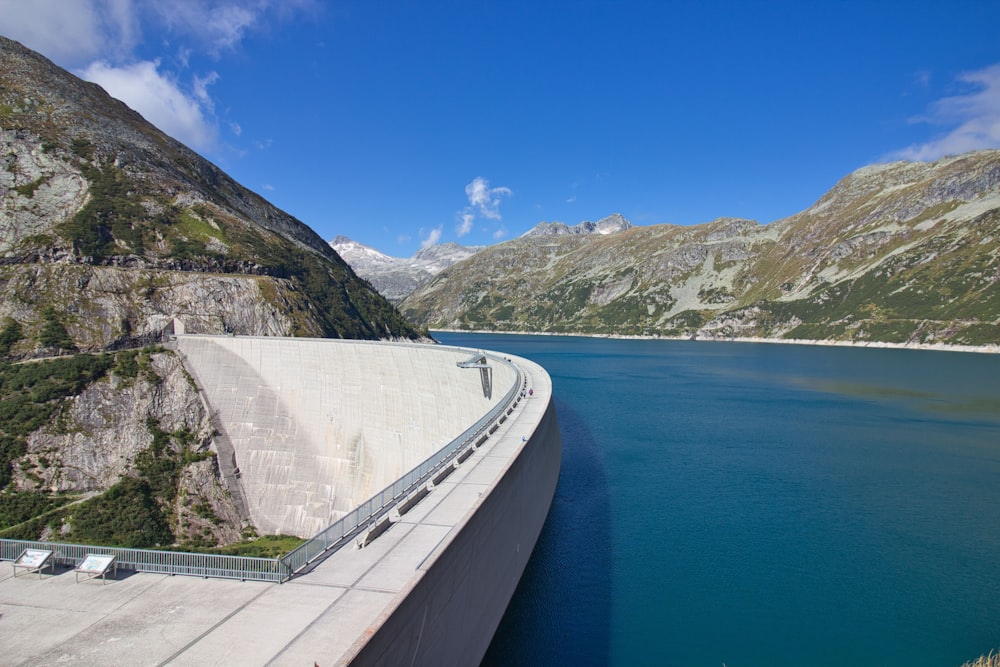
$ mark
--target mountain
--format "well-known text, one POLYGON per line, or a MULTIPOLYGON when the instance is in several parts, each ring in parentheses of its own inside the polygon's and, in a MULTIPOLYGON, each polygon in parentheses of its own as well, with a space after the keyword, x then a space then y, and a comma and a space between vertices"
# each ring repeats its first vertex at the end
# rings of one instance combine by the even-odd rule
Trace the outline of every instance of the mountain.
POLYGON ((431 245, 418 251, 412 258, 397 258, 386 255, 377 250, 354 241, 344 236, 338 236, 329 244, 351 267, 357 274, 372 284, 378 292, 391 301, 398 302, 446 268, 477 253, 482 248, 462 246, 453 242, 431 245))
POLYGON ((613 234, 631 229, 633 225, 620 214, 616 213, 595 222, 585 221, 571 227, 561 222, 542 222, 521 236, 523 237, 536 236, 551 236, 585 234, 595 234, 604 235, 613 234))
POLYGON ((15 42, 0 38, 0 253, 0 279, 5 297, 0 305, 0 321, 10 318, 20 324, 25 334, 14 351, 31 354, 40 344, 37 338, 46 320, 60 323, 77 349, 98 350, 157 334, 178 316, 189 332, 324 336, 360 338, 415 337, 420 334, 389 304, 366 285, 313 230, 241 186, 209 162, 144 121, 141 116, 93 84, 83 82, 15 42))
POLYGON ((211 415, 175 351, 156 343, 179 322, 187 332, 374 338, 418 338, 422 335, 364 281, 314 231, 232 180, 214 165, 145 122, 141 116, 93 84, 83 82, 15 42, 0 37, 0 537, 56 540, 137 547, 208 548, 253 536, 255 531, 229 482, 221 476, 211 415))
POLYGON ((405 299, 400 306, 406 316, 430 328, 719 338, 744 337, 908 343, 998 344, 1000 335, 1000 151, 979 151, 930 163, 900 162, 866 167, 846 176, 808 210, 766 225, 749 220, 725 218, 694 226, 627 227, 613 234, 536 233, 554 228, 538 226, 529 235, 487 248, 448 269, 405 299))

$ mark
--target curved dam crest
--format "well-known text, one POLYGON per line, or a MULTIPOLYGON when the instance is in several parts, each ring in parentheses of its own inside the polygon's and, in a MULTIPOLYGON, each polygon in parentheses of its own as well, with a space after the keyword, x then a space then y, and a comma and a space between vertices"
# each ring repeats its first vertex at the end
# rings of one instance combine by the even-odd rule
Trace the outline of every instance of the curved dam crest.
POLYGON ((390 344, 284 338, 177 336, 177 347, 213 411, 213 421, 233 448, 232 461, 222 461, 234 467, 252 521, 260 534, 287 534, 308 537, 319 532, 450 442, 497 404, 517 377, 513 369, 504 364, 491 364, 488 384, 479 369, 458 367, 469 358, 469 351, 427 344, 390 344))

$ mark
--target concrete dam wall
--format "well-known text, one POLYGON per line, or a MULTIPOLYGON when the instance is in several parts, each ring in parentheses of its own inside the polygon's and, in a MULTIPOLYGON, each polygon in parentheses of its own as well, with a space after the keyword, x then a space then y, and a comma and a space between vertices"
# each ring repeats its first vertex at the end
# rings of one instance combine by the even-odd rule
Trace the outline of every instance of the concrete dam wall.
POLYGON ((207 397, 217 426, 232 446, 232 461, 222 461, 236 468, 249 514, 259 533, 312 536, 409 471, 460 434, 492 408, 516 381, 516 372, 506 364, 492 364, 486 374, 479 369, 457 366, 470 358, 470 352, 441 346, 367 343, 352 341, 278 338, 198 336, 179 336, 176 342, 188 368, 207 397))

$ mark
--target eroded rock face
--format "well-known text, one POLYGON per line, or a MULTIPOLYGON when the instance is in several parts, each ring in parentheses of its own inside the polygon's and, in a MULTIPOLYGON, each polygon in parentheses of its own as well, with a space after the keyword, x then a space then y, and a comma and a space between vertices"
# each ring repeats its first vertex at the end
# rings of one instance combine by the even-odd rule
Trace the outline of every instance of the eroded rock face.
POLYGON ((29 436, 27 454, 15 469, 14 484, 18 490, 93 495, 106 491, 126 476, 136 475, 136 458, 149 449, 153 441, 151 426, 167 433, 189 433, 192 461, 181 470, 174 510, 176 519, 173 529, 179 542, 197 538, 214 544, 238 541, 245 522, 218 472, 213 443, 214 431, 207 413, 192 380, 173 351, 164 350, 141 356, 140 369, 132 378, 112 373, 92 384, 78 395, 69 399, 49 424, 29 436))
POLYGON ((11 131, 0 128, 0 146, 5 146, 6 154, 0 158, 0 255, 11 249, 22 239, 45 232, 80 209, 86 200, 89 185, 81 172, 70 163, 41 149, 42 140, 25 131, 11 131))
POLYGON ((285 280, 264 276, 206 274, 139 268, 104 267, 73 263, 43 262, 26 265, 0 266, 0 285, 6 297, 0 301, 0 323, 8 317, 26 323, 27 335, 15 352, 32 350, 32 333, 40 328, 44 311, 54 303, 63 305, 62 321, 78 348, 85 350, 97 350, 158 337, 178 317, 189 333, 229 333, 243 335, 322 335, 322 329, 310 317, 296 317, 295 313, 306 310, 301 298, 285 280))
POLYGON ((32 434, 28 440, 28 456, 36 465, 30 477, 22 470, 16 472, 15 481, 22 490, 45 490, 53 492, 99 492, 107 490, 123 475, 132 470, 135 456, 150 445, 152 438, 147 422, 153 418, 164 431, 189 430, 208 443, 211 432, 201 401, 176 355, 171 352, 151 354, 150 361, 155 377, 140 373, 134 378, 124 378, 111 374, 86 388, 82 393, 70 399, 50 425, 32 434))

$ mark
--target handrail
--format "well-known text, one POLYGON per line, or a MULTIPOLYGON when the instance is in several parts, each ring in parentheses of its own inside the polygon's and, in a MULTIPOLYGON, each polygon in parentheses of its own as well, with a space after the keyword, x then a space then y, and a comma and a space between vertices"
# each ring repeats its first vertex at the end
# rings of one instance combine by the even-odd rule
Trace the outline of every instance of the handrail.
POLYGON ((279 558, 268 558, 88 545, 0 538, 0 560, 14 561, 27 548, 52 550, 56 564, 74 566, 85 560, 87 554, 116 555, 118 566, 140 572, 260 581, 282 583, 323 557, 344 546, 351 539, 389 513, 396 506, 448 465, 472 443, 481 444, 492 430, 493 424, 516 405, 525 386, 525 376, 518 366, 504 357, 486 353, 491 360, 507 365, 515 371, 515 381, 502 399, 483 417, 412 470, 292 551, 279 558))
POLYGON ((2 538, 0 542, 0 560, 16 560, 25 549, 41 549, 53 551, 56 564, 75 566, 85 559, 88 554, 115 555, 119 567, 141 572, 272 582, 280 583, 283 579, 280 560, 276 558, 269 558, 113 547, 2 538))
POLYGON ((491 360, 508 365, 515 371, 515 381, 502 399, 485 415, 465 431, 395 482, 381 491, 292 551, 280 558, 287 580, 304 569, 319 558, 340 548, 352 538, 390 512, 398 502, 425 483, 438 471, 450 463, 468 445, 473 442, 507 411, 508 407, 518 399, 524 383, 524 375, 519 367, 507 359, 498 355, 486 354, 491 360))

